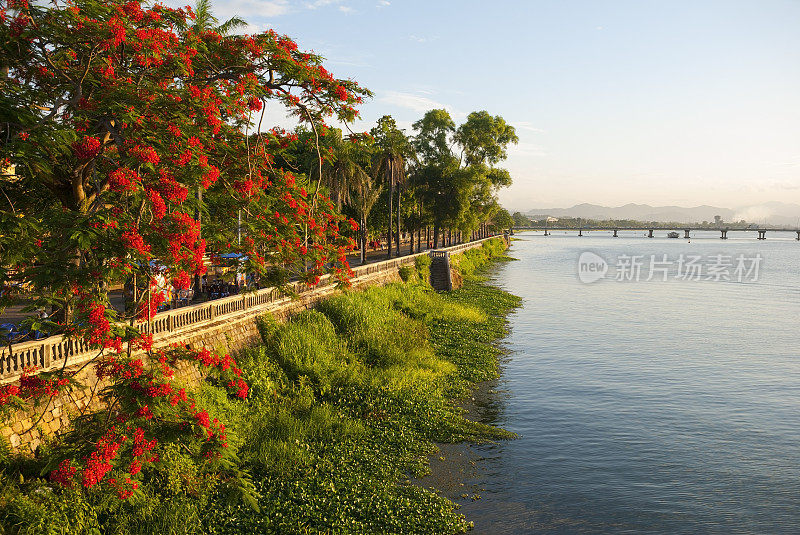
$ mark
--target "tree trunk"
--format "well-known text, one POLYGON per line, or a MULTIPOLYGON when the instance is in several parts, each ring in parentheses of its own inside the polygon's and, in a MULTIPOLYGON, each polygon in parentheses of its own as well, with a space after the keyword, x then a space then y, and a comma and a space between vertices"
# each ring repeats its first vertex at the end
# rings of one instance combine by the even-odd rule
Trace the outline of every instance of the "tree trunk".
POLYGON ((402 188, 398 184, 397 215, 397 234, 396 247, 397 257, 401 256, 401 202, 402 188))
POLYGON ((439 230, 438 223, 434 221, 433 234, 433 248, 436 249, 438 248, 439 230))
POLYGON ((389 206, 388 232, 387 237, 387 244, 388 258, 392 259, 392 237, 393 215, 393 205, 394 185, 393 174, 394 170, 392 165, 389 170, 388 175, 390 185, 389 206))
POLYGON ((360 247, 360 264, 364 265, 366 261, 367 230, 366 227, 366 217, 362 214, 360 224, 361 224, 360 247))
POLYGON ((415 230, 413 225, 412 224, 409 232, 410 238, 409 254, 414 254, 414 248, 415 230))
MULTIPOLYGON (((198 223, 199 238, 203 237, 202 236, 202 213, 200 209, 202 205, 203 201, 203 192, 202 187, 198 186, 196 193, 196 198, 198 202, 198 207, 195 212, 195 219, 198 223)), ((194 286, 193 295, 195 298, 200 295, 200 275, 197 273, 195 273, 194 278, 194 286)))

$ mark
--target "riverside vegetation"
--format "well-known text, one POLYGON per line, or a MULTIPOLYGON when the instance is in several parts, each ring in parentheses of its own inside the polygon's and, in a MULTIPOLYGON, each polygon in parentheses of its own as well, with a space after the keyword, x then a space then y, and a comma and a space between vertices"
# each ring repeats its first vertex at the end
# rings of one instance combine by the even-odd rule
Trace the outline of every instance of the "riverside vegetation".
MULTIPOLYGON (((428 257, 420 257, 415 267, 400 273, 405 282, 337 295, 281 324, 265 317, 259 324, 264 344, 241 353, 238 359, 251 390, 248 400, 235 399, 223 388, 207 382, 196 389, 196 398, 227 423, 228 442, 238 456, 239 483, 236 489, 203 470, 201 464, 174 444, 162 447, 158 461, 143 468, 142 484, 126 502, 81 487, 63 488, 41 478, 51 460, 47 445, 31 460, 3 452, 1 462, 3 487, 0 491, 0 534, 112 533, 116 534, 189 533, 237 534, 242 533, 459 533, 470 526, 451 501, 410 481, 428 471, 428 456, 436 451, 436 443, 511 438, 507 431, 467 420, 457 403, 479 382, 496 376, 499 350, 494 343, 507 332, 505 315, 520 303, 518 298, 483 282, 477 272, 492 259, 504 259, 505 242, 497 238, 451 259, 466 281, 462 288, 446 294, 435 293, 427 283, 428 257)), ((61 440, 80 441, 74 434, 61 440)))

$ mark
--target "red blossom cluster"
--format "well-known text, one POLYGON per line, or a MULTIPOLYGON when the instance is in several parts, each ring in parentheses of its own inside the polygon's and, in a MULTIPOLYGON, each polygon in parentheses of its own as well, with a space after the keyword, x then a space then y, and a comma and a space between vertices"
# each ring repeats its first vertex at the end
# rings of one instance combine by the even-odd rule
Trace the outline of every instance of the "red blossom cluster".
POLYGON ((159 180, 157 185, 155 186, 163 198, 170 202, 171 204, 178 205, 186 201, 188 194, 188 188, 177 181, 174 176, 162 169, 159 173, 159 180))
POLYGON ((149 257, 151 252, 151 245, 144 242, 144 240, 137 230, 130 228, 122 233, 120 237, 124 246, 129 249, 145 257, 149 257))
POLYGON ((129 153, 136 158, 142 163, 148 163, 156 165, 161 161, 159 156, 153 147, 148 146, 137 145, 130 149, 129 153))
POLYGON ((113 426, 97 443, 97 448, 86 460, 86 466, 82 478, 82 483, 84 487, 89 488, 101 482, 105 475, 114 468, 111 463, 115 458, 122 443, 126 437, 120 437, 116 433, 113 426))
POLYGON ((163 219, 166 214, 167 209, 164 201, 162 197, 159 192, 152 189, 147 189, 147 196, 151 206, 153 217, 157 220, 163 219))
POLYGON ((148 296, 148 298, 141 303, 138 309, 137 315, 137 319, 141 321, 149 321, 156 315, 158 308, 166 300, 162 291, 151 291, 148 296))
POLYGON ((183 270, 179 270, 177 274, 173 277, 172 282, 173 286, 177 289, 180 290, 189 288, 191 284, 190 276, 187 272, 183 270))
POLYGON ((109 185, 112 190, 116 192, 136 191, 140 180, 137 172, 125 167, 121 167, 109 173, 109 185))
POLYGON ((97 137, 91 136, 85 136, 81 141, 77 141, 72 144, 72 150, 78 160, 89 160, 95 157, 100 153, 101 147, 100 141, 97 137))
POLYGON ((18 384, 8 384, 0 386, 0 409, 6 407, 12 400, 16 399, 26 401, 40 402, 42 400, 48 400, 58 395, 70 382, 69 378, 50 374, 42 374, 36 375, 37 367, 31 367, 24 370, 18 384))
POLYGON ((18 396, 20 393, 19 385, 11 384, 0 386, 0 407, 5 406, 9 402, 11 398, 18 396))

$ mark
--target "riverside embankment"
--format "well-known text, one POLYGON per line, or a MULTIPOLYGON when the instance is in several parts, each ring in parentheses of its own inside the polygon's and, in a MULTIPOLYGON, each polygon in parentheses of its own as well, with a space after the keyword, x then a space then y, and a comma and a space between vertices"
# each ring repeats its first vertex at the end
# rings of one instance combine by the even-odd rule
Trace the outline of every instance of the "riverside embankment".
MULTIPOLYGON (((469 525, 449 500, 410 483, 410 478, 428 472, 428 455, 435 451, 435 443, 504 438, 506 431, 466 420, 457 404, 479 381, 496 376, 498 351, 494 342, 505 333, 505 315, 519 300, 470 276, 480 266, 502 253, 506 245, 499 239, 452 259, 466 279, 463 288, 439 295, 428 287, 425 261, 401 272, 406 281, 331 296, 282 324, 266 316, 258 323, 262 344, 240 352, 238 359, 250 388, 249 400, 235 400, 215 385, 203 381, 195 389, 199 402, 227 425, 229 447, 236 451, 241 482, 234 486, 210 473, 178 447, 163 447, 158 463, 146 466, 138 492, 127 501, 109 500, 84 488, 60 489, 38 478, 59 451, 43 443, 37 459, 5 456, 1 463, 6 475, 0 499, 0 523, 12 533, 458 533, 469 525)), ((80 440, 79 436, 66 436, 65 441, 80 440)))
MULTIPOLYGON (((158 314, 151 322, 136 322, 135 327, 141 331, 152 334, 155 350, 176 344, 192 348, 213 347, 220 351, 233 353, 258 343, 260 339, 256 320, 266 313, 282 320, 315 305, 338 291, 331 277, 325 276, 315 288, 299 283, 291 283, 288 289, 295 297, 290 297, 274 288, 264 288, 256 292, 219 299, 158 314)), ((54 336, 47 339, 20 343, 0 347, 0 384, 18 382, 25 369, 35 369, 39 372, 57 370, 63 367, 77 371, 73 378, 79 388, 72 388, 51 399, 45 408, 40 407, 34 411, 18 411, 0 425, 0 434, 14 450, 34 452, 45 438, 68 429, 76 416, 99 409, 103 403, 93 393, 103 386, 94 373, 94 367, 85 365, 98 357, 98 351, 78 339, 64 339, 54 336)), ((351 282, 354 289, 400 281, 402 272, 421 262, 427 262, 428 253, 420 253, 355 267, 351 282)), ((180 366, 178 379, 193 385, 204 379, 197 366, 180 366)), ((454 255, 483 245, 485 239, 449 247, 442 250, 454 255)))

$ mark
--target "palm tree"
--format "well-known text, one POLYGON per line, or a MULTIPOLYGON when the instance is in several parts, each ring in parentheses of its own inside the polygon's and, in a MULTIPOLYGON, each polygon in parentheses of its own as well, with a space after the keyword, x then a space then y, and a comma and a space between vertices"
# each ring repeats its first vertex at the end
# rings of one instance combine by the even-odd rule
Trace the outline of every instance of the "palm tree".
POLYGON ((354 176, 360 172, 364 172, 360 162, 366 159, 361 147, 353 139, 343 138, 341 130, 337 129, 331 129, 325 138, 325 144, 330 149, 331 159, 321 161, 323 169, 319 170, 320 160, 315 157, 311 159, 311 168, 309 176, 321 175, 321 182, 328 189, 331 200, 336 203, 337 208, 341 210, 343 204, 349 204, 350 198, 351 182, 354 176))
POLYGON ((356 211, 359 218, 360 231, 359 235, 360 249, 360 262, 362 266, 365 262, 366 258, 367 232, 367 218, 371 212, 374 205, 378 200, 383 189, 383 185, 378 182, 374 177, 362 170, 354 175, 351 184, 350 206, 356 211))
MULTIPOLYGON (((365 164, 370 162, 371 149, 357 136, 342 138, 341 131, 333 128, 325 139, 331 150, 331 160, 323 163, 321 174, 323 183, 329 190, 331 198, 340 210, 343 204, 351 206, 357 213, 361 230, 359 234, 361 264, 365 262, 367 231, 366 221, 381 192, 382 188, 365 169, 365 164)), ((312 173, 320 172, 312 169, 312 173)))
POLYGON ((402 155, 391 149, 384 149, 375 155, 375 160, 374 167, 377 171, 377 175, 383 175, 385 184, 389 185, 389 215, 388 238, 388 257, 392 258, 393 220, 393 203, 395 187, 398 187, 397 214, 397 255, 400 256, 400 239, 399 235, 400 229, 400 187, 406 183, 405 165, 405 161, 402 155))
POLYGON ((198 32, 211 30, 223 35, 227 35, 235 29, 247 26, 247 22, 238 17, 234 17, 221 24, 212 12, 212 4, 211 0, 198 0, 194 8, 195 18, 193 29, 198 32))
MULTIPOLYGON (((234 17, 220 24, 218 19, 214 15, 212 11, 212 4, 211 0, 197 0, 194 10, 195 14, 195 18, 193 28, 196 33, 207 31, 213 31, 222 35, 227 35, 237 29, 247 26, 247 22, 238 17, 234 17)), ((202 187, 198 185, 196 195, 198 206, 195 212, 195 219, 199 226, 202 230, 202 213, 200 208, 203 203, 203 191, 202 187)), ((198 296, 200 285, 200 274, 194 274, 194 288, 198 296)))
MULTIPOLYGON (((413 154, 413 148, 402 130, 398 129, 395 120, 389 115, 382 117, 377 121, 377 125, 371 131, 378 149, 374 157, 373 166, 377 173, 383 175, 385 183, 389 186, 389 214, 388 237, 388 258, 392 257, 393 200, 395 185, 400 193, 407 181, 406 170, 406 162, 413 154)), ((397 255, 400 256, 400 194, 398 192, 397 225, 397 238, 396 247, 397 255)))

